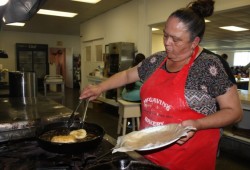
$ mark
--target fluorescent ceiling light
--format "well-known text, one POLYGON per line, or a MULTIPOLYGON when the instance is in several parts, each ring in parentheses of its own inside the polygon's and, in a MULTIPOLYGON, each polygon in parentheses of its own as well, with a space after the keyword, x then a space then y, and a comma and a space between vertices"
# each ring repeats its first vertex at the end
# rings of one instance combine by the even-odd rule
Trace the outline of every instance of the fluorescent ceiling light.
POLYGON ((14 23, 10 23, 5 25, 14 26, 24 26, 25 24, 26 23, 16 22, 14 23))
POLYGON ((235 32, 239 31, 243 31, 250 30, 245 28, 234 26, 225 26, 223 27, 219 27, 219 28, 231 31, 237 31, 235 32))
POLYGON ((99 2, 100 1, 102 0, 71 0, 74 1, 87 3, 91 3, 94 4, 99 2))
POLYGON ((77 13, 73 13, 60 11, 51 10, 41 9, 36 13, 46 15, 58 16, 63 17, 71 17, 71 18, 77 15, 77 13))
POLYGON ((221 48, 233 48, 230 46, 221 46, 221 48))
POLYGON ((225 39, 220 41, 227 42, 234 42, 236 41, 232 40, 225 39))
POLYGON ((152 28, 152 31, 156 31, 160 29, 157 28, 152 28))
POLYGON ((1 0, 0 2, 0 6, 3 6, 8 3, 9 0, 1 0))

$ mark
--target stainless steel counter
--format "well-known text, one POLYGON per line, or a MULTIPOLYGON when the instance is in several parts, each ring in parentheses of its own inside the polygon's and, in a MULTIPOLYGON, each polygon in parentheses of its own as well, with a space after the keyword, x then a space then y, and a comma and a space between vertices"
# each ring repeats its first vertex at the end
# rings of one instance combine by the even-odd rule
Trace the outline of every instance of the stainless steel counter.
POLYGON ((48 98, 44 97, 38 97, 36 98, 0 98, 0 142, 34 136, 36 123, 37 124, 42 121, 45 122, 65 120, 71 114, 71 110, 60 104, 48 98))

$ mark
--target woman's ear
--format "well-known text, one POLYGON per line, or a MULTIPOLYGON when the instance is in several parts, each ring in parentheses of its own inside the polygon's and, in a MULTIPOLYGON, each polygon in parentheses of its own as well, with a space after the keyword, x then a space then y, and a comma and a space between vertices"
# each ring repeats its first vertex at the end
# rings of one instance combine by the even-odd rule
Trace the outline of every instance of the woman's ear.
POLYGON ((195 38, 192 43, 192 49, 196 49, 195 48, 200 42, 200 38, 199 37, 195 37, 195 38))

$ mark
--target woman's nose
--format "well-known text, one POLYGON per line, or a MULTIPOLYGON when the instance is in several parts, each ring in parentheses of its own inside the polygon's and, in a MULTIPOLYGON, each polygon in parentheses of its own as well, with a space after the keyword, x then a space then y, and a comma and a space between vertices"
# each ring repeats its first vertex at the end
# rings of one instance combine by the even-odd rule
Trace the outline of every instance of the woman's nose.
POLYGON ((164 46, 165 45, 170 45, 171 41, 169 37, 163 37, 164 46))

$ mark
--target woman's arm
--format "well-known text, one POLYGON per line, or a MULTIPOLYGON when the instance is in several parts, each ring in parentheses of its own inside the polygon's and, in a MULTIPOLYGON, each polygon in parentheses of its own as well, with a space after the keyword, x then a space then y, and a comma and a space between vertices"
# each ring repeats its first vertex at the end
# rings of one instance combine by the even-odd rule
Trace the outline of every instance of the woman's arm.
POLYGON ((228 89, 228 90, 225 94, 221 95, 216 98, 220 108, 220 110, 215 113, 208 116, 202 119, 197 120, 197 129, 199 130, 211 128, 219 128, 223 127, 239 122, 242 118, 243 114, 243 110, 242 109, 241 104, 237 90, 237 86, 235 85, 232 86, 232 87, 228 89))
POLYGON ((134 67, 127 70, 122 71, 118 73, 117 73, 106 80, 97 85, 89 85, 85 88, 83 90, 80 95, 79 99, 90 98, 90 100, 93 100, 97 98, 101 93, 105 91, 123 86, 126 84, 134 82, 139 80, 137 66, 134 67))
MULTIPOLYGON (((236 123, 242 119, 243 113, 236 85, 233 85, 233 86, 229 88, 225 94, 221 95, 216 98, 220 108, 220 110, 213 114, 207 116, 203 118, 196 120, 186 120, 182 122, 183 127, 184 126, 192 126, 196 128, 197 130, 201 130, 215 128, 220 128, 236 123)), ((178 141, 179 145, 184 143, 193 136, 195 132, 190 132, 187 137, 183 138, 178 141)))

